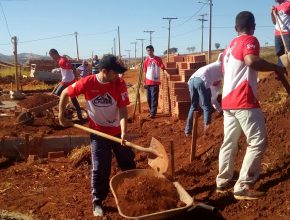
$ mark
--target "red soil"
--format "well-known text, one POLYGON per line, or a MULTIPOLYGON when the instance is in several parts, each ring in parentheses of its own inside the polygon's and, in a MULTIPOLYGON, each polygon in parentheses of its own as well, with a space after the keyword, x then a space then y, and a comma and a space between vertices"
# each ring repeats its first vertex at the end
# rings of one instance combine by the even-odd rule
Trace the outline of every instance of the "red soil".
MULTIPOLYGON (((175 179, 194 197, 196 202, 203 202, 218 208, 225 219, 289 219, 290 213, 290 119, 290 99, 286 94, 280 82, 275 80, 272 76, 259 83, 259 98, 267 123, 268 145, 262 161, 260 177, 255 187, 268 193, 264 198, 252 201, 236 201, 230 193, 222 195, 215 193, 215 180, 218 170, 218 154, 223 138, 223 121, 222 117, 217 118, 217 113, 213 115, 214 120, 211 127, 211 135, 203 136, 202 130, 203 126, 202 117, 200 117, 198 131, 200 136, 197 142, 198 147, 197 152, 198 157, 190 164, 189 160, 191 138, 186 138, 183 133, 185 122, 176 120, 172 118, 160 116, 153 120, 149 119, 142 120, 141 130, 139 121, 129 125, 129 133, 140 134, 132 141, 142 146, 149 146, 152 135, 160 140, 167 150, 171 139, 174 139, 175 159, 175 179)), ((68 158, 44 163, 38 163, 31 165, 24 163, 8 164, 10 163, 0 163, 0 209, 32 214, 39 218, 44 220, 52 218, 57 219, 96 219, 92 215, 90 180, 90 166, 86 164, 76 169, 70 164, 68 158)), ((104 204, 106 219, 122 219, 118 214, 113 196, 110 193, 104 204)), ((243 135, 239 142, 239 151, 237 155, 235 169, 235 178, 237 177, 246 149, 246 141, 243 135)), ((137 168, 148 168, 146 154, 137 152, 136 158, 137 168)), ((119 170, 114 159, 111 175, 115 175, 119 170)), ((74 131, 68 130, 63 130, 63 133, 74 131)), ((22 127, 26 129, 31 127, 22 127)))
POLYGON ((140 216, 170 209, 177 208, 179 201, 179 196, 175 187, 170 181, 164 178, 161 178, 149 176, 140 176, 135 178, 129 178, 125 179, 123 183, 122 182, 116 191, 119 201, 119 205, 123 213, 124 214, 131 217, 140 216))
POLYGON ((18 105, 24 108, 28 108, 26 109, 37 107, 44 104, 48 103, 52 101, 58 100, 59 98, 53 95, 45 94, 36 94, 31 96, 25 97, 27 98, 18 102, 18 105))

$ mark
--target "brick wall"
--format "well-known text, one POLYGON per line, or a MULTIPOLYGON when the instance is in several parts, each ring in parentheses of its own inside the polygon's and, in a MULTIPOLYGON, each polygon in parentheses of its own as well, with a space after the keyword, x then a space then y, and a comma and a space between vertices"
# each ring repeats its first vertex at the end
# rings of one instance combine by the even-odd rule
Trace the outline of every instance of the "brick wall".
POLYGON ((170 114, 175 117, 181 120, 185 120, 187 117, 191 102, 190 101, 190 96, 187 83, 192 74, 194 74, 196 71, 198 69, 206 64, 205 54, 200 54, 198 55, 187 55, 189 56, 171 55, 169 57, 169 62, 165 63, 167 69, 168 74, 161 74, 161 81, 159 101, 161 109, 164 114, 170 114))

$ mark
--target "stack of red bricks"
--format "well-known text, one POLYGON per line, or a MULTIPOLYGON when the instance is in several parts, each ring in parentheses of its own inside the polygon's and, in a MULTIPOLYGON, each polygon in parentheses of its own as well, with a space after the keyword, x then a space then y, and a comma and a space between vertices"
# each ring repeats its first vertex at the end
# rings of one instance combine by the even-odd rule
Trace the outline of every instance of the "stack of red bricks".
POLYGON ((191 76, 198 69, 206 64, 205 55, 201 54, 199 55, 177 56, 170 56, 168 61, 171 61, 166 63, 166 69, 168 73, 161 76, 160 101, 160 105, 163 113, 171 113, 171 115, 180 119, 186 119, 190 106, 190 96, 187 82, 191 76))

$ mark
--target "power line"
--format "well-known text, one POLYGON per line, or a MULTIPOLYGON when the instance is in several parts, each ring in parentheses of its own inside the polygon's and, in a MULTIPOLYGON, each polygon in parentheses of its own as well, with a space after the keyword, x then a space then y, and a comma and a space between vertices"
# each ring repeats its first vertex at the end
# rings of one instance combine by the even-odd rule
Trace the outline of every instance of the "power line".
POLYGON ((3 15, 6 25, 6 28, 8 33, 10 37, 11 39, 12 37, 9 27, 6 16, 4 10, 4 9, 1 2, 0 3, 0 4, 3 15))
POLYGON ((47 40, 51 39, 60 38, 62 37, 75 35, 75 33, 70 33, 72 34, 67 34, 54 36, 50 37, 42 38, 30 40, 18 42, 19 43, 27 43, 39 41, 47 40))
POLYGON ((171 28, 174 28, 179 27, 183 25, 192 19, 192 18, 196 17, 205 6, 206 5, 202 5, 195 13, 182 23, 180 25, 176 25, 171 28))

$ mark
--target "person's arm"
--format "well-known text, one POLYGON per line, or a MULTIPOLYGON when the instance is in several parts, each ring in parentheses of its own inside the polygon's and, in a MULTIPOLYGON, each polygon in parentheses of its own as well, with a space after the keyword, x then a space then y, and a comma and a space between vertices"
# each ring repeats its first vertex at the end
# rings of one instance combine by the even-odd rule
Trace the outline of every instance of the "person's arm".
POLYGON ((59 122, 61 126, 66 127, 72 126, 73 124, 72 122, 64 117, 65 110, 67 103, 68 105, 69 99, 68 90, 67 88, 63 90, 60 97, 59 106, 59 122))
POLYGON ((270 71, 275 71, 279 79, 282 76, 284 76, 284 74, 288 76, 288 74, 285 68, 272 63, 267 62, 266 60, 262 59, 258 56, 250 54, 249 54, 244 57, 245 64, 254 70, 263 72, 270 71))
POLYGON ((120 120, 121 134, 122 143, 121 143, 124 147, 125 145, 127 133, 127 120, 128 118, 127 107, 123 107, 119 109, 120 120))
POLYGON ((273 24, 275 25, 276 23, 276 19, 274 13, 276 13, 276 9, 273 5, 271 11, 271 19, 273 24))

